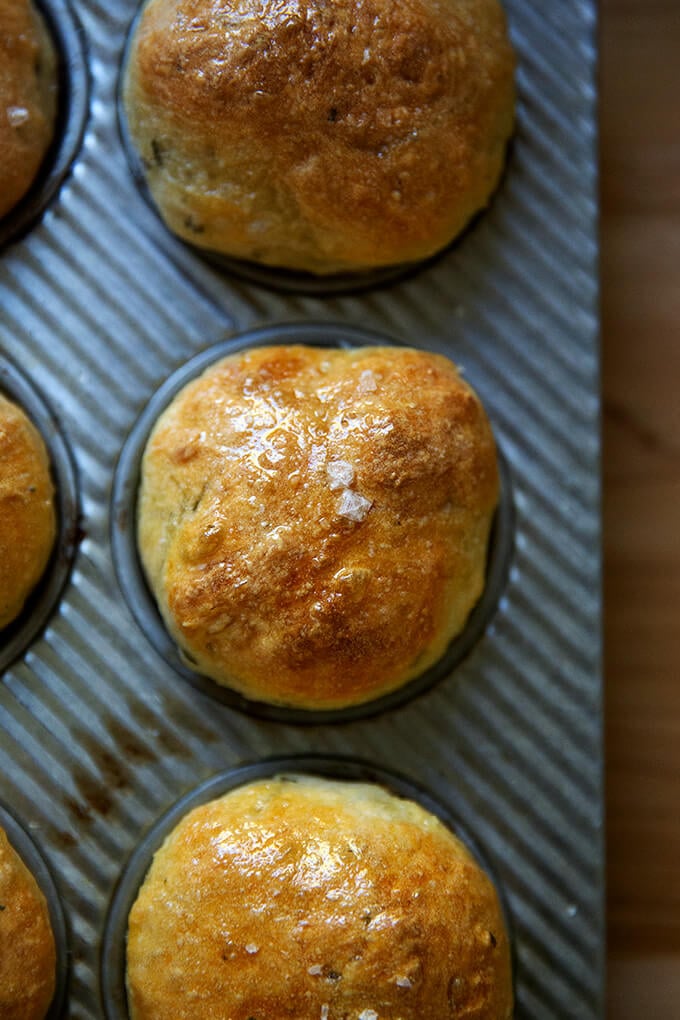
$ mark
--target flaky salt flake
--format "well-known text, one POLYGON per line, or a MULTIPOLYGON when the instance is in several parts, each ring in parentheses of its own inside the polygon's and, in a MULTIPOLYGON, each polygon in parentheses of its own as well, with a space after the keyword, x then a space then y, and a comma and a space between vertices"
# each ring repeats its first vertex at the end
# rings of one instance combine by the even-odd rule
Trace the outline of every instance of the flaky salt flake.
POLYGON ((372 505, 372 501, 359 494, 349 489, 345 489, 342 494, 338 503, 337 509, 338 515, 356 522, 362 522, 366 517, 372 505))
POLYGON ((396 982, 397 986, 403 988, 411 988, 412 984, 411 980, 407 977, 403 977, 399 976, 401 977, 397 977, 396 982))
POLYGON ((350 486, 354 480, 355 474, 354 468, 349 462, 341 460, 330 461, 326 466, 326 470, 329 482, 329 486, 332 491, 350 486))
POLYGON ((233 617, 227 613, 218 617, 206 627, 207 632, 212 635, 218 634, 226 629, 233 621, 233 617))
POLYGON ((26 123, 30 118, 30 113, 27 108, 20 106, 9 106, 7 109, 7 119, 12 127, 18 127, 26 123))
POLYGON ((371 1009, 365 1009, 359 1016, 358 1020, 378 1020, 378 1013, 371 1009))
POLYGON ((360 374, 358 387, 359 393, 364 394, 370 392, 375 392, 378 388, 376 376, 371 369, 365 369, 360 374))
POLYGON ((323 973, 323 969, 321 965, 316 964, 308 967, 308 974, 314 976, 318 976, 323 973))
POLYGON ((247 953, 253 955, 259 952, 259 946, 252 943, 248 943, 245 947, 247 953))

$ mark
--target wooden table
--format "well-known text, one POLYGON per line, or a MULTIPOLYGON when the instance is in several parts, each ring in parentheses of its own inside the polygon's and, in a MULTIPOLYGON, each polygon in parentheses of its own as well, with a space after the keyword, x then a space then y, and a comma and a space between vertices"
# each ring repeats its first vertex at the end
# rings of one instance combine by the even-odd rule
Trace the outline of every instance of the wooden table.
POLYGON ((680 1016, 680 0, 603 0, 601 7, 601 120, 602 280, 604 427, 605 622, 607 767, 609 1015, 613 1020, 677 1020, 680 1016))

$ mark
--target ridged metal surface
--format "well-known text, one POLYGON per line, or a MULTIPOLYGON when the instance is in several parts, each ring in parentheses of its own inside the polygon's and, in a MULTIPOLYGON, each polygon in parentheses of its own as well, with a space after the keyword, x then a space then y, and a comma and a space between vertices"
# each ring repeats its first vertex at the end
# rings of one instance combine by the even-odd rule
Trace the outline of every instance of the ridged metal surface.
POLYGON ((0 256, 0 349, 14 358, 55 408, 78 464, 84 534, 69 585, 45 633, 0 681, 0 797, 33 833, 56 875, 70 923, 73 960, 68 1017, 99 1018, 98 953, 107 907, 122 866, 143 832, 175 799, 217 770, 264 756, 308 751, 353 754, 402 771, 448 802, 486 850, 505 890, 513 918, 517 964, 517 1017, 591 1019, 602 1015, 603 925, 597 296, 594 3, 576 0, 508 0, 507 7, 519 59, 518 129, 505 180, 491 208, 454 249, 417 276, 384 290, 328 299, 280 295, 221 276, 169 236, 134 187, 118 137, 115 106, 118 63, 135 3, 78 0, 92 78, 91 111, 84 142, 71 175, 37 228, 0 256), (485 401, 511 466, 517 514, 516 552, 507 588, 489 632, 467 661, 430 693, 390 714, 341 727, 302 728, 249 719, 198 694, 170 671, 135 625, 115 582, 108 537, 111 485, 118 452, 148 398, 172 369, 231 330, 263 322, 314 318, 366 325, 449 355, 462 365, 485 401))

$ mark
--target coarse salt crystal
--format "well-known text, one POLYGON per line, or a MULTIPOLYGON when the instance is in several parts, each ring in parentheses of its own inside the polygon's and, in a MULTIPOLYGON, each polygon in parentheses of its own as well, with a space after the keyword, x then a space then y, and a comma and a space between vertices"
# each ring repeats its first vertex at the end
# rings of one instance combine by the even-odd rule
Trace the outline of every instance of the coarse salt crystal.
POLYGON ((328 1020, 329 1014, 329 1007, 326 1003, 321 1006, 320 1020, 328 1020))
POLYGON ((16 127, 20 126, 27 122, 30 118, 30 114, 27 108, 19 106, 11 106, 7 108, 7 118, 11 126, 16 127))
POLYGON ((326 470, 329 481, 329 486, 331 490, 346 488, 351 485, 354 480, 355 474, 354 468, 349 462, 341 460, 330 461, 326 466, 326 470))
POLYGON ((374 392, 378 389, 376 377, 373 371, 369 369, 365 369, 360 373, 358 389, 360 393, 374 392))
POLYGON ((316 964, 308 967, 308 974, 315 976, 321 975, 323 973, 323 969, 321 965, 316 964))
POLYGON ((257 953, 259 951, 259 947, 252 943, 248 943, 245 948, 247 953, 252 955, 257 953))
POLYGON ((227 613, 218 617, 210 624, 205 628, 210 635, 217 634, 225 630, 233 621, 233 617, 227 613))
POLYGON ((345 489, 342 494, 338 503, 337 510, 339 515, 355 522, 362 522, 366 517, 372 505, 372 501, 359 494, 349 489, 345 489))
POLYGON ((378 1020, 378 1013, 371 1009, 365 1009, 359 1016, 358 1020, 378 1020))
POLYGON ((411 980, 407 977, 397 977, 396 982, 397 986, 404 988, 411 988, 412 984, 411 980))

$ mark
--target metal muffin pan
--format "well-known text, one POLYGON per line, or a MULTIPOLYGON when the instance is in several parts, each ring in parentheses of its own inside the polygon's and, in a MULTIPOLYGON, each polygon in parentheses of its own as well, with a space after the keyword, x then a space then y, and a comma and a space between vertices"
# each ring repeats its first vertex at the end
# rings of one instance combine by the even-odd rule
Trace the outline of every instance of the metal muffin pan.
POLYGON ((128 916, 156 852, 185 815, 194 809, 245 785, 279 776, 291 777, 309 775, 342 781, 376 784, 396 796, 414 801, 441 820, 470 850, 477 862, 495 883, 507 931, 512 945, 512 921, 501 883, 485 851, 465 829, 458 818, 453 804, 441 802, 416 783, 397 773, 380 768, 369 762, 341 756, 300 755, 296 757, 275 757, 255 763, 246 764, 213 776, 180 798, 148 831, 127 862, 115 891, 107 918, 101 953, 101 982, 105 1020, 128 1020, 125 966, 127 925, 128 916))
MULTIPOLYGON (((595 5, 589 0, 506 0, 518 58, 518 128, 504 182, 491 207, 450 251, 391 286, 332 295, 286 293, 243 280, 215 267, 169 234, 138 191, 120 138, 116 106, 119 68, 136 1, 73 0, 82 27, 91 82, 91 113, 70 174, 45 208, 42 220, 0 256, 0 353, 14 360, 54 410, 76 461, 82 519, 81 540, 69 581, 47 625, 0 680, 0 798, 29 826, 50 866, 68 917, 72 966, 66 1017, 88 1020, 102 1016, 100 957, 106 916, 126 862, 144 835, 181 795, 242 762, 305 753, 350 755, 405 774, 443 801, 490 856, 513 920, 518 1018, 593 1018, 603 1016, 602 704, 600 622, 599 434, 595 5), (470 655, 436 685, 400 707, 341 725, 297 725, 248 716, 199 693, 171 669, 138 628, 117 585, 110 540, 112 486, 121 449, 152 394, 181 366, 219 340, 263 324, 321 321, 380 332, 451 356, 483 396, 511 474, 516 519, 513 561, 497 610, 470 655)), ((68 4, 52 0, 50 10, 68 12, 68 4)))
POLYGON ((369 344, 376 345, 395 344, 393 339, 378 332, 330 323, 303 322, 254 329, 206 349, 177 370, 151 397, 125 443, 114 477, 111 513, 111 542, 115 569, 121 589, 138 624, 168 665, 197 689, 230 706, 268 720, 309 725, 352 721, 395 708, 428 689, 452 671, 471 651, 492 618, 508 577, 513 549, 514 510, 508 465, 500 453, 501 495, 490 538, 485 590, 471 613, 464 630, 450 644, 444 656, 432 667, 401 688, 363 704, 335 710, 307 710, 283 707, 251 700, 194 671, 167 631, 145 577, 138 553, 136 538, 136 510, 142 457, 151 431, 157 419, 182 388, 224 357, 252 346, 299 343, 315 346, 354 347, 369 344))

